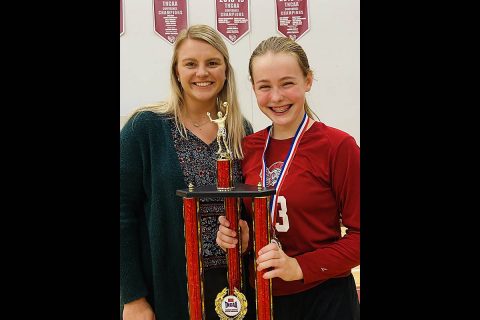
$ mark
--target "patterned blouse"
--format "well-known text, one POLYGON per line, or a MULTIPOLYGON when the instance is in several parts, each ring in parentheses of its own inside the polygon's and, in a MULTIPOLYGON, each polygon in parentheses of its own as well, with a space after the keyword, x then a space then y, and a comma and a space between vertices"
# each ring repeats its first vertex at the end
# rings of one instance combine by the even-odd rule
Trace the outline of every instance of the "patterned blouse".
MULTIPOLYGON (((173 119, 171 119, 171 131, 174 143, 186 185, 192 182, 194 186, 216 185, 216 160, 218 155, 216 154, 218 147, 216 139, 208 145, 192 133, 187 128, 187 134, 188 140, 182 138, 176 127, 173 119)), ((216 234, 218 230, 218 217, 224 214, 224 198, 199 198, 200 205, 199 208, 201 224, 201 229, 203 245, 203 266, 204 270, 220 267, 226 267, 226 256, 222 249, 216 243, 216 234)), ((238 160, 234 160, 233 165, 233 178, 234 182, 241 182, 241 168, 238 160)))

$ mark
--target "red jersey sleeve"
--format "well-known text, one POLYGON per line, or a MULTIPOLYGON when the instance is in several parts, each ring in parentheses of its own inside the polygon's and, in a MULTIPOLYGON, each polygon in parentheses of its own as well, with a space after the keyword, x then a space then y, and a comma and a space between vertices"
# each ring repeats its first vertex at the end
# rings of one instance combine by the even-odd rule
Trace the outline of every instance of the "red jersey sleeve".
POLYGON ((360 264, 360 150, 353 137, 348 136, 339 143, 337 147, 333 149, 330 155, 329 160, 332 188, 338 209, 342 218, 342 223, 347 229, 345 236, 338 240, 313 251, 296 256, 296 258, 302 270, 305 284, 334 277, 341 277, 349 274, 351 269, 360 264))

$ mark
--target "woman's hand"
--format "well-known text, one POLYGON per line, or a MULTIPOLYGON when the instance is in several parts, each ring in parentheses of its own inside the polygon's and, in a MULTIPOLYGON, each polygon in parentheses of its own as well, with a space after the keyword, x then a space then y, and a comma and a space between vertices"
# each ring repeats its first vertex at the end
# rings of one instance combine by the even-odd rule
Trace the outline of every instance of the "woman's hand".
POLYGON ((125 304, 123 312, 123 320, 156 320, 155 315, 150 305, 144 297, 125 304))
POLYGON ((285 281, 299 280, 303 279, 303 273, 300 266, 295 258, 290 257, 275 243, 271 243, 259 250, 257 260, 256 258, 257 268, 257 272, 266 269, 266 271, 263 276, 264 279, 269 279, 278 277, 285 281), (272 270, 268 270, 268 268, 272 268, 272 270))
MULTIPOLYGON (((219 222, 219 228, 217 233, 216 242, 223 250, 234 248, 237 246, 238 241, 237 236, 237 232, 229 228, 230 224, 228 220, 224 216, 220 216, 218 220, 219 222)), ((247 250, 249 238, 249 228, 247 222, 239 218, 239 225, 241 230, 242 248, 242 254, 247 250)))

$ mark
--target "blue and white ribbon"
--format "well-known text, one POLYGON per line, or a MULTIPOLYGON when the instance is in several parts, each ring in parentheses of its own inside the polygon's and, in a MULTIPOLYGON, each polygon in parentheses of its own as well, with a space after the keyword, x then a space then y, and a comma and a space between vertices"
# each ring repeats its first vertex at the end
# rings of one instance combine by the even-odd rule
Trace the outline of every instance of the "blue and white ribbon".
MULTIPOLYGON (((299 144, 307 128, 309 118, 305 112, 303 119, 297 129, 284 162, 280 173, 275 185, 276 192, 272 199, 270 203, 270 213, 272 221, 272 227, 275 228, 276 218, 275 214, 277 206, 277 199, 281 188, 287 174, 288 174, 288 170, 297 150, 299 144)), ((271 125, 269 130, 262 157, 262 184, 265 189, 267 187, 266 184, 267 167, 265 158, 265 154, 267 150, 270 141, 273 125, 271 125)))

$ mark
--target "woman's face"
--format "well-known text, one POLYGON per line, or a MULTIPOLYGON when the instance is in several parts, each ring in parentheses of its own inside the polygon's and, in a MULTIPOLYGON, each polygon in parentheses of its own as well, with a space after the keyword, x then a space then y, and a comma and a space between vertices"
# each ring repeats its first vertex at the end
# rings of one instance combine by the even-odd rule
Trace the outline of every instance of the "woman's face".
POLYGON ((270 52, 267 54, 254 58, 252 65, 252 78, 253 82, 252 86, 260 109, 273 123, 275 127, 279 126, 288 129, 296 129, 300 123, 304 115, 305 93, 310 90, 312 83, 312 75, 309 74, 305 77, 294 55, 283 53, 274 54, 270 52))
POLYGON ((216 97, 223 87, 226 79, 226 66, 223 54, 209 44, 203 41, 190 39, 185 39, 182 44, 178 47, 177 54, 177 76, 180 80, 184 95, 185 100, 188 106, 189 104, 197 105, 216 102, 216 97))

